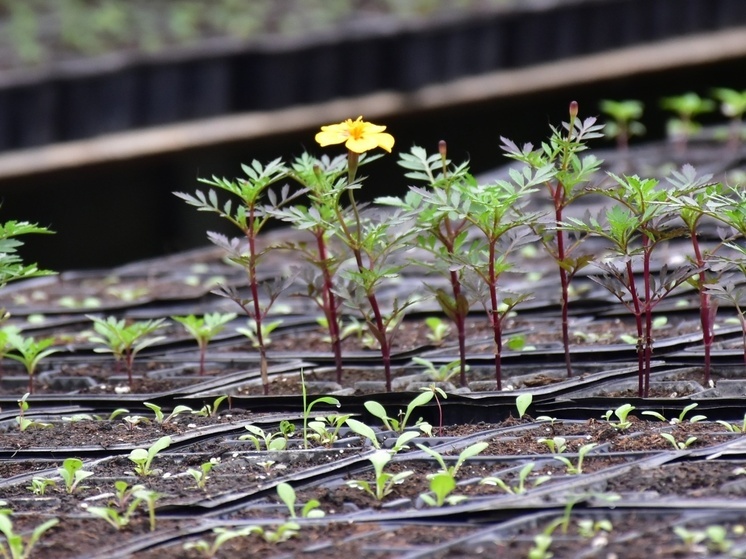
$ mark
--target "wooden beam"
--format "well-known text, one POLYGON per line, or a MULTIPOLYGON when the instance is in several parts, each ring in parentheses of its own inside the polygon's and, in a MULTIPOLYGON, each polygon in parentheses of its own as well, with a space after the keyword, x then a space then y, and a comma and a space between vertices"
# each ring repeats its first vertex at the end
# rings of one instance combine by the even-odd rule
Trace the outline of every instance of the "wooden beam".
POLYGON ((358 97, 264 112, 250 112, 99 136, 93 138, 13 151, 0 154, 0 180, 162 154, 294 132, 361 115, 373 120, 413 111, 432 110, 550 90, 560 87, 594 82, 746 57, 746 26, 725 31, 687 36, 523 68, 500 71, 430 86, 409 93, 385 92, 358 97))

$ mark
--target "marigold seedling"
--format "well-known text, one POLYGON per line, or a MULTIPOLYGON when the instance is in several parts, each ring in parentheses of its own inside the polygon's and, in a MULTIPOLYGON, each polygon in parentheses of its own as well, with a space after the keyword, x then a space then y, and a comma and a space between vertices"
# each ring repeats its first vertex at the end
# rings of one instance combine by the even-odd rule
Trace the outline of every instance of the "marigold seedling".
MULTIPOLYGON (((364 406, 369 413, 382 421, 385 429, 400 433, 406 429, 411 415, 416 408, 425 405, 433 399, 434 395, 430 390, 417 395, 409 403, 403 415, 398 419, 389 416, 385 409, 380 403, 370 400, 365 402, 364 406)), ((420 418, 415 424, 416 426, 423 421, 420 418)))
POLYGON ((200 355, 199 366, 199 374, 204 376, 205 370, 205 362, 207 346, 212 339, 218 334, 224 330, 226 324, 238 317, 236 313, 216 313, 207 313, 200 317, 194 315, 180 316, 171 316, 170 318, 183 326, 187 331, 196 341, 198 345, 200 355))
POLYGON ((384 471, 385 466, 391 459, 391 454, 385 450, 379 450, 369 457, 369 459, 374 469, 374 480, 373 484, 364 480, 351 480, 346 482, 348 486, 363 490, 377 500, 380 501, 392 492, 397 484, 403 483, 405 479, 414 474, 412 470, 403 471, 395 474, 389 473, 384 471))
POLYGON ((135 465, 135 473, 143 477, 151 475, 153 471, 151 467, 153 459, 163 450, 170 446, 172 441, 170 436, 164 436, 159 439, 147 449, 138 448, 131 451, 128 457, 135 465))
POLYGON ((565 465, 567 474, 578 475, 583 472, 583 465, 586 455, 597 446, 597 443, 589 443, 579 447, 575 464, 567 457, 558 455, 552 457, 565 465))
POLYGON ((441 472, 430 478, 430 490, 434 496, 424 493, 418 497, 429 506, 434 507, 441 507, 447 504, 452 506, 462 502, 468 498, 463 495, 451 495, 456 487, 456 481, 452 476, 446 473, 441 472))
POLYGON ((523 393, 516 397, 515 403, 519 418, 522 419, 526 413, 532 402, 533 397, 531 393, 523 393))
POLYGON ((660 436, 670 443, 674 448, 676 450, 685 450, 695 442, 698 440, 697 437, 693 436, 688 437, 685 441, 680 441, 675 438, 673 434, 667 433, 660 433, 660 436))
POLYGON ((37 477, 33 477, 31 481, 31 485, 25 487, 35 495, 44 496, 46 491, 47 487, 52 487, 56 485, 56 480, 37 477))
POLYGON ((10 509, 0 509, 0 532, 5 536, 5 541, 0 543, 0 554, 4 557, 10 559, 25 559, 29 558, 34 547, 48 530, 59 524, 59 519, 55 518, 46 521, 41 524, 34 527, 30 535, 27 535, 25 531, 17 533, 14 530, 10 509))
POLYGON ((531 479, 529 484, 529 478, 536 466, 535 462, 529 462, 520 469, 518 476, 518 485, 510 485, 501 479, 495 476, 486 477, 479 481, 480 485, 493 485, 499 487, 508 494, 524 494, 529 488, 533 488, 550 480, 552 476, 546 475, 538 476, 531 479))
MULTIPOLYGON (((292 486, 285 482, 280 482, 276 488, 278 496, 283 503, 287 506, 291 520, 297 518, 296 507, 295 509, 296 499, 296 494, 292 486)), ((310 499, 301 509, 300 516, 304 518, 320 518, 325 516, 324 511, 319 508, 320 504, 317 499, 310 499)))
POLYGON ((633 424, 628 419, 629 413, 637 408, 627 402, 614 410, 609 410, 602 416, 609 424, 611 426, 619 430, 626 430, 633 424), (612 419, 612 414, 618 419, 615 423, 612 419))
POLYGON ((287 445, 287 440, 281 432, 270 433, 265 431, 259 427, 252 425, 246 425, 245 428, 250 434, 241 435, 238 440, 248 440, 252 442, 257 451, 265 450, 272 451, 280 451, 285 449, 287 445))
POLYGON ((37 340, 32 337, 25 337, 16 333, 10 333, 7 337, 7 344, 11 347, 13 351, 6 353, 5 356, 21 363, 25 368, 29 377, 28 392, 33 394, 34 388, 33 379, 40 362, 44 359, 53 354, 61 351, 61 348, 50 347, 55 343, 55 337, 49 337, 37 340))
POLYGON ((112 353, 117 363, 124 361, 128 376, 128 383, 132 387, 133 377, 133 366, 134 360, 138 353, 148 347, 163 340, 165 336, 150 336, 165 325, 165 318, 127 323, 124 319, 118 320, 111 316, 104 319, 91 315, 85 315, 92 321, 96 335, 89 337, 91 342, 99 344, 104 347, 93 348, 96 353, 112 353))
POLYGON ((71 494, 80 488, 80 483, 85 479, 93 475, 92 471, 83 470, 83 461, 77 458, 68 458, 63 461, 62 467, 58 468, 57 472, 63 479, 68 494, 71 494))

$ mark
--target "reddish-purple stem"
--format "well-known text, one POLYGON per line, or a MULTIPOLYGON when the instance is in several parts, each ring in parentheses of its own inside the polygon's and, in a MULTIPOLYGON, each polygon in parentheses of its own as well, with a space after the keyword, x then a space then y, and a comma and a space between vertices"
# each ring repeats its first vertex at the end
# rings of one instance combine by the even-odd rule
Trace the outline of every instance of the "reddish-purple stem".
MULTIPOLYGON (((704 352, 704 380, 705 384, 709 384, 711 371, 711 349, 713 338, 712 320, 714 317, 714 308, 712 307, 709 293, 705 290, 706 280, 706 273, 703 269, 698 276, 698 284, 700 303, 700 320, 703 338, 704 352)), ((704 268, 704 261, 702 257, 700 246, 695 231, 691 231, 691 236, 695 258, 696 265, 700 268, 704 268)))
POLYGON ((199 367, 199 376, 203 376, 205 372, 205 367, 206 347, 206 343, 199 342, 199 347, 200 352, 199 367))
POLYGON ((337 316, 336 300, 333 291, 333 283, 327 260, 327 255, 326 244, 323 237, 323 230, 315 233, 320 264, 323 277, 323 282, 322 296, 324 308, 324 312, 328 323, 328 330, 330 335, 335 364, 337 382, 341 384, 342 378, 342 365, 341 344, 338 317, 337 316))
POLYGON ((256 265, 255 258, 256 252, 254 226, 255 215, 253 206, 250 210, 248 218, 248 225, 246 232, 249 248, 249 265, 248 269, 250 286, 254 310, 254 319, 256 326, 257 343, 260 356, 260 370, 263 386, 264 395, 269 395, 269 384, 266 352, 263 337, 262 323, 263 319, 260 305, 258 283, 256 277, 256 265))
MULTIPOLYGON (((461 285, 456 271, 450 271, 450 278, 455 305, 456 306, 454 315, 457 331, 460 362, 460 373, 459 377, 461 386, 467 386, 466 371, 465 362, 466 364, 465 337, 465 317, 461 310, 461 306, 459 302, 461 298, 461 285)), ((454 252, 449 247, 449 252, 454 252)))
POLYGON ((498 391, 502 390, 501 381, 501 363, 502 341, 502 333, 501 329, 502 323, 498 310, 497 278, 495 274, 495 269, 494 265, 495 257, 495 242, 491 242, 489 246, 489 287, 491 303, 491 311, 490 316, 492 324, 494 335, 495 369, 496 387, 498 391))
POLYGON ((629 259, 626 264, 626 269, 628 280, 628 284, 633 306, 633 314, 635 318, 638 342, 636 347, 638 359, 638 395, 642 398, 644 389, 644 380, 643 376, 644 364, 643 336, 644 330, 642 319, 642 312, 640 303, 635 284, 634 274, 631 261, 629 259))
MULTIPOLYGON (((562 336, 564 349, 565 363, 568 377, 572 377, 572 367, 570 354, 568 309, 569 305, 569 278, 566 269, 561 265, 559 265, 559 271, 561 291, 561 312, 562 336)), ((563 208, 565 203, 564 186, 559 182, 555 185, 555 189, 552 193, 555 207, 555 216, 556 224, 559 225, 562 221, 563 208)), ((562 229, 558 227, 556 233, 557 253, 558 263, 564 263, 566 256, 564 242, 564 235, 562 229)))

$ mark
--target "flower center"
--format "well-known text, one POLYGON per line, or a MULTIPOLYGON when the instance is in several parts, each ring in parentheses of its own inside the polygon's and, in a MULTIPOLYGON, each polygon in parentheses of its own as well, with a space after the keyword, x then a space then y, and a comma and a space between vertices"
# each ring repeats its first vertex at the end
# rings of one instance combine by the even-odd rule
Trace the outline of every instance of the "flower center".
POLYGON ((360 140, 364 135, 365 126, 363 122, 355 121, 350 124, 348 132, 349 136, 356 140, 360 140))

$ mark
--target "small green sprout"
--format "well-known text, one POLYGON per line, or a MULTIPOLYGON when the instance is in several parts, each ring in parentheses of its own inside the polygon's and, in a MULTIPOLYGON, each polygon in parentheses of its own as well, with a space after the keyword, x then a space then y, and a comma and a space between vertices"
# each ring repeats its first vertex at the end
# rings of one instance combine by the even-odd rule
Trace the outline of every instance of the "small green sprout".
POLYGON ((701 126, 694 118, 704 113, 712 112, 716 106, 715 102, 710 99, 704 99, 694 92, 688 92, 681 95, 666 97, 661 100, 661 107, 666 110, 673 112, 676 116, 667 122, 667 135, 678 144, 680 150, 685 150, 689 139, 700 130, 701 126))
POLYGON ((548 438, 541 438, 537 439, 538 443, 546 445, 552 454, 563 453, 567 450, 566 440, 564 437, 556 436, 550 439, 548 438))
POLYGON ((138 448, 131 451, 128 457, 135 465, 135 473, 142 477, 149 476, 154 472, 151 468, 153 459, 157 456, 159 452, 170 446, 171 442, 171 436, 164 436, 159 439, 147 449, 138 448))
MULTIPOLYGON (((684 422, 688 412, 697 407, 699 403, 692 403, 683 408, 683 409, 677 418, 673 418, 668 422, 673 425, 684 422)), ((662 421, 669 421, 661 414, 654 411, 643 411, 641 415, 646 415, 654 417, 662 421)), ((690 424, 705 420, 708 418, 703 415, 695 415, 689 419, 690 424)))
POLYGON ((363 490, 377 500, 381 501, 394 490, 395 485, 402 483, 408 477, 415 473, 410 470, 400 472, 395 474, 384 472, 384 467, 391 459, 391 454, 385 450, 379 450, 369 457, 369 459, 374 469, 374 482, 372 486, 368 481, 360 480, 353 480, 347 481, 347 485, 351 487, 363 490))
POLYGON ((628 403, 626 403, 613 410, 609 410, 602 416, 613 428, 620 430, 626 430, 632 425, 628 418, 629 413, 637 408, 628 403), (618 420, 616 423, 611 419, 612 413, 618 420))
POLYGON ((320 444, 324 446, 330 446, 339 439, 339 432, 346 422, 351 416, 348 414, 333 414, 326 416, 318 417, 313 421, 308 422, 308 428, 310 432, 307 438, 316 440, 320 444))
POLYGON ((602 112, 610 116, 614 122, 606 122, 604 129, 605 135, 610 138, 616 138, 617 146, 620 150, 628 149, 629 139, 634 136, 641 136, 645 134, 645 126, 639 121, 642 117, 644 106, 642 102, 637 100, 624 100, 620 101, 608 100, 602 100, 599 106, 602 112))
POLYGON ((148 508, 149 518, 149 526, 152 533, 156 528, 156 522, 155 507, 157 500, 163 495, 155 491, 144 488, 136 490, 133 494, 135 498, 146 503, 148 508))
MULTIPOLYGON (((351 431, 369 440, 376 450, 381 448, 381 444, 375 431, 369 425, 349 417, 346 422, 351 431)), ((415 431, 405 431, 399 435, 390 450, 391 453, 396 453, 403 449, 409 448, 406 443, 420 435, 415 431)))
POLYGON ((130 503, 126 509, 120 510, 111 506, 90 506, 85 509, 94 516, 102 519, 117 530, 122 530, 129 525, 131 518, 141 501, 137 499, 130 503))
MULTIPOLYGON (((249 319, 247 328, 241 327, 235 329, 238 333, 242 334, 248 338, 254 348, 259 348, 260 343, 255 319, 249 319)), ((262 322, 262 342, 265 347, 271 344, 270 334, 278 327, 282 324, 283 320, 273 320, 275 321, 262 322)))
POLYGON ((51 487, 56 485, 55 480, 45 478, 35 477, 30 481, 31 485, 25 487, 35 495, 40 496, 46 495, 45 494, 47 487, 51 487))
POLYGON ((568 458, 564 456, 558 456, 560 455, 553 456, 554 459, 560 461, 565 465, 567 473, 572 475, 581 474, 583 471, 583 464, 585 456, 594 448, 597 446, 597 443, 589 443, 578 448, 578 456, 575 464, 568 458))
POLYGON ((422 444, 415 445, 436 460, 440 467, 439 473, 443 473, 453 478, 455 478, 459 470, 466 460, 475 456, 481 453, 489 446, 487 442, 478 442, 469 446, 460 452, 456 461, 451 467, 447 465, 443 456, 436 451, 422 444))
POLYGON ((228 394, 217 397, 212 404, 209 403, 204 405, 200 410, 192 411, 192 414, 202 417, 216 417, 220 406, 223 401, 229 398, 228 394))
POLYGON ((171 316, 170 318, 183 326, 187 331, 196 341, 198 345, 200 357, 199 366, 199 374, 204 376, 205 370, 205 360, 207 347, 210 341, 218 334, 224 330, 226 324, 237 317, 237 313, 207 313, 202 317, 198 317, 194 315, 182 316, 171 316))
POLYGON ((463 495, 451 495, 456 487, 456 481, 452 476, 443 472, 439 472, 430 479, 430 490, 434 496, 424 493, 419 496, 422 501, 429 506, 434 507, 442 507, 447 504, 452 506, 464 501, 468 498, 463 495))
POLYGON ((213 457, 207 462, 201 464, 199 469, 191 468, 187 468, 187 473, 192 476, 197 484, 197 488, 205 490, 206 486, 206 483, 209 478, 209 474, 215 465, 219 463, 220 459, 213 457))
POLYGON ((698 440, 697 437, 693 436, 688 437, 685 441, 678 441, 672 434, 668 433, 660 433, 660 436, 670 443, 674 448, 676 450, 682 450, 686 449, 698 440))
POLYGON ((552 536, 542 533, 534 536, 534 545, 529 551, 527 557, 529 559, 549 559, 554 556, 549 550, 552 543, 552 536))
POLYGON ((262 451, 262 442, 265 450, 274 451, 280 451, 285 449, 287 445, 287 440, 280 431, 273 433, 266 432, 259 427, 252 425, 246 425, 245 428, 251 434, 246 434, 239 437, 239 440, 248 440, 252 442, 257 451, 262 451))
POLYGON ((675 526, 673 530, 691 552, 707 554, 707 550, 717 553, 727 553, 733 545, 733 542, 727 538, 728 534, 726 527, 718 525, 711 525, 702 530, 690 530, 683 526, 675 526), (705 546, 699 545, 704 543, 705 546))
POLYGON ((728 431, 734 433, 746 433, 746 416, 745 414, 743 420, 740 425, 722 420, 716 420, 716 424, 717 423, 723 426, 728 431))
POLYGON ((450 325, 440 317, 435 316, 431 316, 424 319, 425 324, 429 330, 426 336, 432 343, 439 346, 445 341, 445 339, 450 333, 452 329, 450 325))
MULTIPOLYGON (((406 411, 402 416, 400 413, 400 419, 395 419, 389 416, 385 409, 380 403, 370 400, 365 402, 364 406, 369 413, 382 421, 385 429, 399 433, 402 433, 407 427, 411 414, 415 409, 428 403, 433 399, 434 395, 433 391, 428 391, 418 394, 407 406, 406 411)), ((415 424, 416 426, 423 422, 420 418, 415 424)))
POLYGON ((29 408, 30 406, 26 399, 31 395, 27 392, 17 401, 19 408, 19 414, 15 419, 21 432, 25 431, 30 428, 52 428, 53 424, 31 420, 25 417, 25 413, 29 408))
POLYGON ((104 347, 93 348, 96 353, 112 353, 117 363, 124 361, 128 376, 129 385, 132 386, 133 363, 137 354, 144 349, 163 340, 165 336, 150 336, 165 325, 165 318, 128 323, 124 319, 118 320, 114 317, 104 319, 91 315, 85 315, 92 321, 96 334, 88 339, 93 343, 99 344, 104 347))
POLYGON ((135 427, 141 424, 146 424, 151 423, 149 419, 143 416, 137 415, 128 415, 122 418, 122 420, 129 431, 135 430, 135 427))
MULTIPOLYGON (((495 476, 486 477, 479 481, 480 485, 493 485, 499 487, 508 494, 523 494, 529 489, 527 481, 536 465, 535 462, 529 462, 523 466, 519 472, 517 485, 509 485, 499 478, 495 476)), ((550 480, 552 476, 546 475, 534 477, 531 481, 530 488, 536 487, 550 480)))
POLYGON ((131 487, 126 481, 118 480, 114 482, 115 492, 115 498, 113 503, 120 511, 124 510, 135 496, 135 493, 145 488, 145 486, 140 484, 135 484, 131 487))
POLYGON ((371 427, 364 423, 353 418, 348 418, 346 422, 351 431, 369 440, 376 450, 382 448, 375 431, 371 427))
POLYGON ((28 559, 31 555, 32 550, 46 532, 58 524, 60 520, 55 518, 48 520, 34 528, 30 536, 25 536, 24 533, 16 533, 13 528, 10 509, 0 509, 0 532, 5 536, 5 542, 0 541, 0 555, 5 558, 10 559, 28 559))
MULTIPOLYGON (((413 357, 412 361, 424 367, 423 373, 427 375, 433 382, 448 382, 460 373, 460 360, 455 360, 436 368, 430 360, 418 357, 413 357)), ((466 365, 466 371, 470 368, 466 365)))
MULTIPOLYGON (((277 485, 276 489, 279 499, 287 506, 291 520, 297 518, 295 506, 296 500, 296 494, 292 486, 285 482, 281 482, 277 485)), ((301 509, 300 516, 304 518, 320 518, 325 516, 325 513, 319 508, 320 504, 317 499, 310 499, 301 509)))
POLYGON ((274 544, 281 543, 297 535, 300 530, 300 525, 292 521, 288 521, 278 526, 274 531, 260 526, 253 526, 250 533, 259 535, 266 543, 274 544))
POLYGON ((47 357, 57 352, 61 351, 61 348, 49 347, 54 344, 56 338, 52 337, 44 338, 37 340, 32 337, 24 337, 17 333, 11 332, 7 338, 7 343, 15 352, 8 352, 4 356, 19 362, 24 365, 29 377, 28 386, 28 392, 33 394, 34 390, 34 386, 33 379, 40 362, 47 357))
POLYGON ((519 394, 516 398, 515 403, 517 410, 519 418, 522 419, 526 413, 532 402, 533 397, 531 393, 525 393, 519 394))
POLYGON ((72 494, 79 488, 79 484, 85 479, 93 475, 93 472, 83 470, 83 461, 77 458, 68 458, 63 461, 62 467, 58 468, 57 472, 62 478, 65 483, 66 490, 68 494, 72 494))
POLYGON ((304 448, 308 450, 308 441, 309 437, 308 426, 309 419, 313 408, 318 404, 327 404, 339 408, 341 405, 338 399, 330 396, 323 396, 315 399, 309 403, 307 401, 307 393, 304 373, 302 368, 300 372, 301 382, 303 412, 303 430, 304 448))
POLYGON ((597 520, 589 519, 582 519, 577 522, 578 533, 582 537, 587 538, 591 538, 595 536, 601 531, 609 533, 613 531, 613 524, 607 519, 601 519, 597 520))
POLYGON ((523 334, 515 334, 506 339, 505 346, 509 349, 513 351, 531 351, 536 350, 536 346, 526 343, 526 336, 523 334))
POLYGON ((211 543, 203 539, 186 543, 182 546, 185 551, 193 550, 201 553, 202 557, 209 559, 216 557, 221 547, 231 540, 240 537, 248 537, 252 532, 253 527, 249 526, 238 530, 233 530, 225 528, 214 528, 212 533, 216 536, 211 543))
POLYGON ((156 423, 161 424, 168 423, 182 413, 193 413, 193 411, 190 407, 183 405, 177 405, 168 416, 165 416, 160 406, 147 402, 143 402, 143 405, 153 411, 155 415, 155 419, 156 423))

